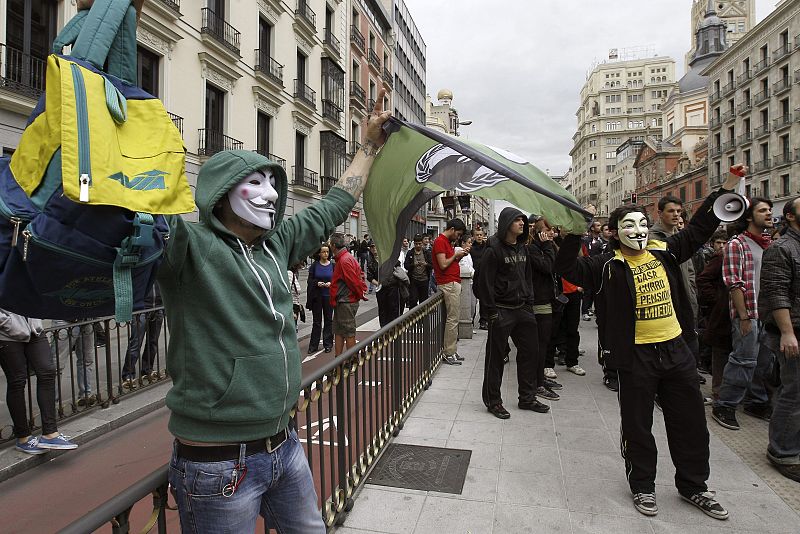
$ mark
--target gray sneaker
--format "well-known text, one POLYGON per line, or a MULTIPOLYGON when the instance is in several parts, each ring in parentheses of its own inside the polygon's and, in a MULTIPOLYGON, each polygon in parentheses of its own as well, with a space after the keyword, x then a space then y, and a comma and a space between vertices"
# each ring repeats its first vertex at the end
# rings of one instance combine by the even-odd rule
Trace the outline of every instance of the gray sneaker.
POLYGON ((658 506, 657 508, 655 493, 635 493, 633 496, 633 503, 637 510, 641 513, 648 516, 655 516, 658 512, 658 506))
POLYGON ((455 354, 453 355, 444 355, 442 361, 447 364, 450 365, 462 365, 462 362, 457 359, 455 354))

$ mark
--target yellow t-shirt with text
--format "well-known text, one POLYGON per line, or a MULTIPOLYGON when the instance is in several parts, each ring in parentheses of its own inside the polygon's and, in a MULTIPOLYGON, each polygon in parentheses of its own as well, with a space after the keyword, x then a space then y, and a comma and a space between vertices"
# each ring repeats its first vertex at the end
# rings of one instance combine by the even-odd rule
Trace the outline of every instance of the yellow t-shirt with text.
POLYGON ((635 344, 657 343, 674 339, 683 332, 674 311, 669 283, 664 266, 648 251, 638 256, 624 256, 633 274, 636 302, 635 344))

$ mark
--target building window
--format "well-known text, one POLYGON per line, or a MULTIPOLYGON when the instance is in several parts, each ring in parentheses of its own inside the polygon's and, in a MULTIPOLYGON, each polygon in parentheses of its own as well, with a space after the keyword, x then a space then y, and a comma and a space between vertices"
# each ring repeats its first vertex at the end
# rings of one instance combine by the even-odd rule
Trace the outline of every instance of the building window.
POLYGON ((698 181, 694 183, 694 199, 698 199, 702 198, 702 181, 698 181))
POLYGON ((589 174, 592 175, 597 174, 597 167, 590 167, 589 170, 589 174))
MULTIPOLYGON (((297 79, 299 84, 306 84, 307 75, 306 68, 307 64, 307 60, 306 56, 301 53, 300 50, 297 50, 297 79)), ((299 88, 302 89, 302 86, 299 88)))
POLYGON ((259 17, 259 51, 262 56, 267 58, 271 57, 272 27, 265 19, 259 17))
POLYGON ((597 143, 597 140, 595 139, 591 139, 593 140, 589 140, 589 147, 596 147, 597 143))
POLYGON ((295 134, 295 172, 302 176, 302 171, 305 167, 306 157, 306 136, 301 133, 296 131, 295 134))
POLYGON ((257 152, 265 156, 269 157, 270 149, 270 132, 271 118, 263 112, 257 112, 257 152))
POLYGON ((589 160, 591 161, 593 161, 597 160, 597 155, 596 153, 593 153, 589 154, 589 160))
POLYGON ((790 196, 790 174, 786 174, 781 176, 781 196, 790 196))
POLYGON ((606 171, 607 173, 614 172, 615 168, 615 165, 607 165, 606 167, 606 171))
POLYGON ((137 45, 137 85, 147 92, 156 97, 159 97, 159 72, 160 56, 159 56, 137 45))
POLYGON ((225 92, 208 83, 207 82, 206 88, 205 123, 205 128, 220 134, 224 133, 225 97, 225 92))
POLYGON ((346 141, 341 137, 330 131, 322 131, 320 134, 320 140, 321 174, 323 178, 331 178, 337 180, 340 178, 347 165, 346 156, 346 141))
POLYGON ((761 181, 761 189, 760 196, 764 197, 765 198, 770 198, 770 183, 768 179, 761 181))
POLYGON ((685 202, 686 200, 686 188, 687 187, 684 186, 680 187, 679 194, 680 199, 685 202))

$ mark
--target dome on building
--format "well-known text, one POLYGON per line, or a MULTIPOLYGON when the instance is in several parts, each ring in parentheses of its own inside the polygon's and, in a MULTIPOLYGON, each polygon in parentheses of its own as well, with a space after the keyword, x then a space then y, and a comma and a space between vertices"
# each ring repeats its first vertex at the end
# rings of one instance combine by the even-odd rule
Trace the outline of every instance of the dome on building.
POLYGON ((451 100, 453 99, 453 94, 450 90, 446 89, 441 89, 437 94, 437 99, 440 100, 448 99, 451 100))

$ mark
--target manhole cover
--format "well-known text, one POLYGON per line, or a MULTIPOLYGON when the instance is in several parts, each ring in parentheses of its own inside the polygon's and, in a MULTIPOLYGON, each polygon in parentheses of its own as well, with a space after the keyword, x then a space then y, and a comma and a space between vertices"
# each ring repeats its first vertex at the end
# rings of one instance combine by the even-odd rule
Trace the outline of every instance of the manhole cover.
POLYGON ((370 475, 366 482, 371 484, 419 490, 461 494, 472 451, 466 450, 399 444, 390 444, 370 475))

